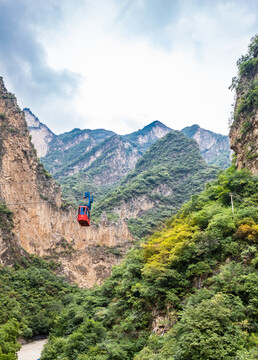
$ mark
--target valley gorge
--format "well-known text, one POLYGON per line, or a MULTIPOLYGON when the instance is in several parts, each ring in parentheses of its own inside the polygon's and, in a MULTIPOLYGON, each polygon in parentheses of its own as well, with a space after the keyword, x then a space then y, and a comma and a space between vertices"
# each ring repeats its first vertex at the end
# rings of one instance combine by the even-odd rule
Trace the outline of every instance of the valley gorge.
POLYGON ((239 75, 233 82, 237 97, 230 134, 231 145, 235 152, 234 163, 224 171, 207 164, 201 155, 200 148, 209 155, 220 149, 218 161, 223 168, 228 160, 227 138, 212 134, 196 125, 177 131, 172 131, 157 121, 124 138, 103 129, 91 130, 75 129, 60 136, 51 135, 51 131, 32 117, 30 126, 40 139, 39 151, 46 156, 51 148, 56 150, 58 156, 47 158, 49 169, 62 183, 63 189, 73 187, 72 199, 81 196, 86 186, 97 195, 92 207, 92 225, 88 228, 80 228, 76 221, 77 209, 63 200, 61 188, 37 157, 37 152, 32 143, 24 113, 20 109, 14 96, 8 92, 0 78, 0 242, 0 360, 15 360, 20 346, 17 340, 23 343, 37 335, 49 336, 40 360, 183 360, 187 359, 214 360, 253 360, 257 358, 257 298, 258 280, 257 271, 258 207, 257 146, 257 75, 258 35, 252 38, 247 54, 238 61, 239 75), (86 168, 79 169, 73 157, 81 144, 85 150, 78 162, 86 168), (68 159, 69 173, 62 162, 68 159), (117 173, 116 164, 120 158, 121 166, 117 173), (127 163, 129 158, 133 159, 128 170, 127 163), (106 169, 110 161, 111 170, 106 169), (94 189, 93 178, 97 183, 94 189))

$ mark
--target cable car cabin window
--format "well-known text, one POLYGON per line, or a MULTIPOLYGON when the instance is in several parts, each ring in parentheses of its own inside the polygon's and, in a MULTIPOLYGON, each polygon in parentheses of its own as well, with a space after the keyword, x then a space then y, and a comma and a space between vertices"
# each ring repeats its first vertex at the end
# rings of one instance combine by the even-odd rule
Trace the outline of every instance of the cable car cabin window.
POLYGON ((90 220, 90 212, 88 208, 86 208, 86 214, 90 220))
POLYGON ((79 207, 78 214, 83 215, 85 214, 85 207, 79 207))

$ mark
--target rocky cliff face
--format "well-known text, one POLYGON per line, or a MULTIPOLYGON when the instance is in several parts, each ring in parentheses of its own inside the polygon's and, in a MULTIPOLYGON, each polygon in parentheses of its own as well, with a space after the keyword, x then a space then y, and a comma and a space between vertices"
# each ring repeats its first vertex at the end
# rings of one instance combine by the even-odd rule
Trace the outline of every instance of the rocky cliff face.
POLYGON ((134 168, 136 162, 145 150, 152 144, 171 130, 161 123, 156 121, 151 124, 136 132, 125 136, 120 136, 112 132, 103 129, 93 130, 85 130, 75 129, 70 132, 60 135, 51 142, 49 147, 49 151, 42 160, 50 172, 55 174, 55 178, 61 178, 68 175, 70 176, 84 170, 84 176, 90 175, 94 168, 94 181, 97 181, 100 185, 107 184, 115 184, 130 171, 134 168))
MULTIPOLYGON (((100 283, 110 272, 112 265, 117 263, 130 245, 132 238, 125 222, 109 223, 104 217, 98 226, 92 226, 88 228, 82 228, 76 221, 76 210, 70 207, 65 208, 62 202, 60 189, 38 161, 35 150, 30 140, 29 133, 23 112, 18 107, 15 97, 6 90, 2 78, 0 78, 0 170, 1 198, 13 212, 14 233, 20 246, 29 253, 56 259, 61 262, 62 270, 71 281, 75 281, 84 286, 91 286, 96 283, 100 283)), ((3 254, 6 249, 4 235, 0 233, 0 241, 3 254)), ((1 260, 5 261, 6 255, 1 260)))
POLYGON ((37 117, 27 108, 26 108, 24 109, 23 109, 28 126, 28 128, 32 137, 32 141, 35 146, 37 150, 37 153, 40 158, 45 156, 47 153, 49 149, 49 144, 56 136, 45 124, 41 123, 37 117))
POLYGON ((96 146, 91 149, 85 154, 66 166, 59 172, 55 173, 55 177, 58 178, 65 176, 72 175, 80 171, 84 170, 83 176, 89 178, 93 172, 94 176, 94 183, 100 185, 110 185, 116 183, 131 170, 133 169, 140 155, 138 149, 133 145, 127 141, 124 141, 119 135, 114 135, 104 141, 98 146, 96 146))
POLYGON ((238 77, 233 78, 232 86, 236 91, 236 98, 233 122, 230 131, 230 139, 231 147, 234 151, 236 155, 236 163, 238 169, 247 168, 252 171, 253 174, 258 175, 258 35, 253 38, 248 50, 248 53, 238 61, 238 77))

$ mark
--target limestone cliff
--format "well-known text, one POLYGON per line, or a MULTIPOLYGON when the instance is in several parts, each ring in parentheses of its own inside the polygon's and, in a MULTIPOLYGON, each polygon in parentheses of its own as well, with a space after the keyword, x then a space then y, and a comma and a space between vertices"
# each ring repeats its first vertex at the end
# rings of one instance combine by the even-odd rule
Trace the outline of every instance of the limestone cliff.
MULTIPOLYGON (((109 223, 106 219, 102 219, 99 226, 92 226, 88 228, 83 228, 76 222, 76 209, 64 206, 62 202, 60 189, 38 161, 35 150, 31 142, 24 114, 19 108, 15 97, 6 90, 2 77, 0 80, 0 168, 1 198, 13 212, 14 233, 20 246, 29 253, 58 260, 61 264, 63 272, 71 281, 75 281, 84 286, 91 286, 96 283, 100 283, 103 279, 110 274, 111 267, 120 260, 132 241, 132 237, 125 222, 109 223)), ((0 233, 0 244, 4 244, 3 234, 0 233)))
POLYGON ((251 170, 253 174, 258 174, 258 35, 253 38, 246 55, 241 57, 238 62, 238 77, 232 79, 232 88, 236 90, 236 98, 233 123, 231 124, 230 135, 231 147, 234 151, 236 155, 236 163, 238 169, 245 168, 251 170))
POLYGON ((28 128, 32 137, 32 143, 34 144, 37 151, 38 157, 44 157, 47 153, 49 149, 49 144, 56 136, 45 124, 41 123, 37 117, 27 108, 23 109, 28 126, 28 128))

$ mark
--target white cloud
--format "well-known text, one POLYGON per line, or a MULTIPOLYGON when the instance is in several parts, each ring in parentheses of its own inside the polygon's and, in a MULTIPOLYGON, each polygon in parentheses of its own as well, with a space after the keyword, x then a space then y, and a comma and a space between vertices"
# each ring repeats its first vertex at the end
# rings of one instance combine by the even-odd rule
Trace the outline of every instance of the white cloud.
MULTIPOLYGON (((239 1, 218 1, 214 2, 200 1, 175 1, 172 7, 170 2, 141 1, 137 2, 119 1, 78 1, 75 6, 73 2, 66 0, 62 6, 62 16, 55 25, 52 11, 51 24, 46 28, 41 20, 33 29, 47 54, 48 67, 58 71, 66 69, 73 73, 80 74, 82 79, 77 92, 70 98, 71 104, 67 103, 67 99, 60 99, 59 104, 63 102, 65 111, 49 115, 43 98, 41 107, 37 103, 37 115, 55 131, 67 131, 76 126, 83 128, 97 128, 101 127, 121 133, 127 133, 144 126, 156 119, 177 130, 195 123, 205 128, 227 134, 227 119, 230 113, 233 94, 227 89, 236 71, 235 62, 245 50, 256 25, 256 17, 249 6, 239 1), (63 124, 53 119, 63 118, 70 108, 74 120, 67 129, 67 121, 63 124), (155 19, 158 4, 170 4, 161 14, 166 18, 155 19)), ((58 2, 51 0, 55 10, 58 2)), ((56 106, 49 104, 49 112, 56 106)))

